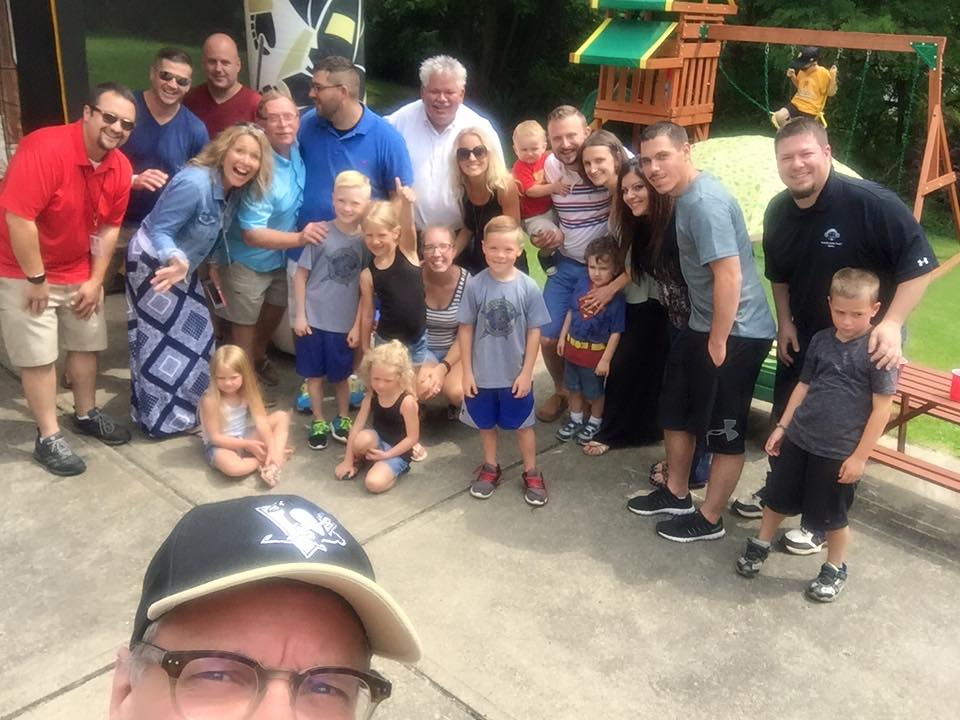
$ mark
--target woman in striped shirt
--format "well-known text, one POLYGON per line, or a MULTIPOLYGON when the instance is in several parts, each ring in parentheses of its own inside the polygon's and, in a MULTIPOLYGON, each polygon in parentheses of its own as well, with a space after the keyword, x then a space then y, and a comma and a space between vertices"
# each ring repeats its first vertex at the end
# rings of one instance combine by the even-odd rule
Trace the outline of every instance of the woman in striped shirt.
POLYGON ((421 402, 430 400, 442 393, 448 403, 448 416, 455 420, 463 399, 462 376, 460 364, 460 350, 456 340, 459 327, 457 316, 460 301, 469 275, 467 271, 454 263, 455 249, 455 236, 447 226, 429 226, 423 230, 423 253, 422 274, 426 303, 426 332, 429 353, 418 374, 418 394, 421 402))

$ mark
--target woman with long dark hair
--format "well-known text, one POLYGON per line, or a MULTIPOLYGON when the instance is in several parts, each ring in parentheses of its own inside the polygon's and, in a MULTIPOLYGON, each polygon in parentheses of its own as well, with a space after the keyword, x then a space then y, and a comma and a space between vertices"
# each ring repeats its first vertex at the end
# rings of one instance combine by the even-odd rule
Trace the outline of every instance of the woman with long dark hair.
MULTIPOLYGON (((626 328, 612 360, 605 393, 607 399, 602 426, 597 438, 583 447, 587 455, 602 455, 612 447, 632 447, 660 441, 662 433, 658 420, 658 403, 665 361, 670 343, 666 309, 657 299, 658 278, 670 279, 667 257, 673 223, 673 202, 671 198, 658 195, 648 186, 636 158, 628 158, 619 163, 610 220, 611 233, 619 239, 624 259, 625 272, 618 283, 623 289, 627 302, 626 328)), ((603 155, 589 148, 605 146, 585 144, 581 152, 586 175, 596 183, 603 174, 592 167, 594 155, 603 155)), ((676 254, 675 235, 672 242, 676 254)))

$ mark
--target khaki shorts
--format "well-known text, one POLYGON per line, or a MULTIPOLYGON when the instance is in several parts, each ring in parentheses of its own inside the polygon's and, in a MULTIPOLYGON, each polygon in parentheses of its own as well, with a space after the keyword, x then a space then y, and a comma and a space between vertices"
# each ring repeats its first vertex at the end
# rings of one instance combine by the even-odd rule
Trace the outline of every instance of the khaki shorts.
POLYGON ((57 360, 60 346, 66 351, 99 352, 107 348, 107 330, 103 310, 94 313, 86 320, 79 319, 69 307, 70 300, 80 284, 50 285, 50 297, 47 307, 41 315, 37 316, 28 312, 25 307, 25 294, 28 283, 23 279, 0 278, 0 327, 4 343, 11 362, 18 367, 39 367, 53 363, 57 360))
POLYGON ((235 324, 252 326, 256 324, 264 302, 281 308, 287 306, 287 273, 284 267, 265 272, 255 271, 237 261, 229 265, 220 266, 221 289, 227 306, 217 310, 218 315, 235 324))

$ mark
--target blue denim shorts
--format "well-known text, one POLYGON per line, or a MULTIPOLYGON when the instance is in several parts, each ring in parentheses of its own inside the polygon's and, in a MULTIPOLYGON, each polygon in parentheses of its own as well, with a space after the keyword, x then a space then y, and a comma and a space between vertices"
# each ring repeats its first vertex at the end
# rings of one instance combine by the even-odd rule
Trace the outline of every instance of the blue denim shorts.
MULTIPOLYGON (((427 345, 427 340, 426 331, 413 343, 406 346, 411 357, 411 363, 415 366, 422 365, 428 358, 430 352, 427 345)), ((374 334, 374 346, 378 346, 389 342, 389 340, 381 337, 379 334, 374 334)))
MULTIPOLYGON (((396 456, 380 461, 386 463, 396 477, 399 477, 410 470, 410 463, 401 456, 396 456)), ((391 450, 393 446, 382 440, 378 434, 378 446, 381 451, 387 451, 391 450)))
POLYGON ((595 373, 595 369, 579 366, 565 360, 564 383, 569 391, 582 394, 587 400, 592 401, 603 396, 605 379, 595 373))

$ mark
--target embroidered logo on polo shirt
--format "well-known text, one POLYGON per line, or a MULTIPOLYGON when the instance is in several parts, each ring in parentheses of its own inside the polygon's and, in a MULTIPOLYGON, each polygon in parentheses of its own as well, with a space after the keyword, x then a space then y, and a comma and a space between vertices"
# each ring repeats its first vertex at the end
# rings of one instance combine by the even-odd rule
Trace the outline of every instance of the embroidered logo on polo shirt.
POLYGON ((843 244, 840 238, 840 233, 835 228, 831 228, 824 232, 823 237, 821 241, 821 245, 826 247, 833 248, 839 247, 843 244))

